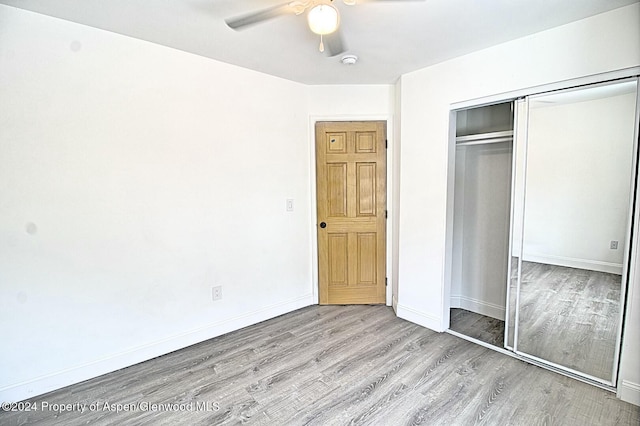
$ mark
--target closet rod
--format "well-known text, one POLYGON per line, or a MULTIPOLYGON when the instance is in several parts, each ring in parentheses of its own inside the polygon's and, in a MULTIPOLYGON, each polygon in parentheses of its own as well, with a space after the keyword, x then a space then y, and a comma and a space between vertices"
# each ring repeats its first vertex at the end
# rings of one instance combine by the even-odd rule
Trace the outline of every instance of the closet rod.
POLYGON ((470 146, 475 145, 490 144, 495 143, 508 142, 512 141, 513 137, 503 137, 501 138, 486 139, 480 140, 475 140, 463 142, 458 142, 457 141, 456 146, 470 146))
POLYGON ((507 131, 491 132, 474 134, 462 136, 457 136, 456 139, 457 142, 463 142, 479 140, 484 140, 497 138, 512 137, 514 133, 512 129, 507 131))

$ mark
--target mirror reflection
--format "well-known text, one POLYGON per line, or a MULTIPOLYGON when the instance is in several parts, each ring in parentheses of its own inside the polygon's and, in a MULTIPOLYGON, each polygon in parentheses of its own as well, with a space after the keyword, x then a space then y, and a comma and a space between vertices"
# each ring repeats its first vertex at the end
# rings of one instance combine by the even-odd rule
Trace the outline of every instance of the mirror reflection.
POLYGON ((532 97, 529 101, 524 206, 521 248, 520 286, 517 295, 517 323, 515 350, 520 352, 605 381, 612 381, 616 360, 621 319, 621 301, 627 253, 633 173, 636 82, 632 81, 532 97))

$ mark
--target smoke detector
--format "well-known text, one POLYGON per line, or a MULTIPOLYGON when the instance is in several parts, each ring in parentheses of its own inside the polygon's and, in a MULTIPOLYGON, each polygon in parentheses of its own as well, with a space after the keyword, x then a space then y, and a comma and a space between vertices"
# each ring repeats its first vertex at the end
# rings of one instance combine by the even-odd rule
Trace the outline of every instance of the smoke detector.
POLYGON ((355 55, 345 55, 341 58, 341 62, 346 65, 353 65, 357 63, 358 57, 355 55))

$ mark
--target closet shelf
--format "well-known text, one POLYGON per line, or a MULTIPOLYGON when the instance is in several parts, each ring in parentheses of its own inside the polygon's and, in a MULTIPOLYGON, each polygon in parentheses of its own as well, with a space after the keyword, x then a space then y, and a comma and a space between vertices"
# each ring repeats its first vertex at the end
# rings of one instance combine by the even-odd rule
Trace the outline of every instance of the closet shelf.
POLYGON ((489 143, 494 143, 510 141, 513 139, 513 130, 508 131, 492 132, 475 134, 463 136, 456 137, 456 145, 471 145, 489 143))

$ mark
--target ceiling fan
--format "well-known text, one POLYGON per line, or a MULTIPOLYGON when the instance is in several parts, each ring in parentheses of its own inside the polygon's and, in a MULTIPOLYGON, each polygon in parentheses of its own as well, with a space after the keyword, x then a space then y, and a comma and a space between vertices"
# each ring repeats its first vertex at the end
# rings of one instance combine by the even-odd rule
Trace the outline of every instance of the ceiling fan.
MULTIPOLYGON (((346 51, 342 36, 339 29, 340 19, 338 9, 332 4, 334 0, 296 0, 224 20, 231 29, 238 30, 280 16, 293 14, 298 15, 307 14, 309 29, 320 36, 320 43, 319 48, 320 52, 325 52, 325 47, 329 56, 335 56, 346 51)), ((342 0, 345 5, 351 6, 357 3, 385 0, 342 0)))

